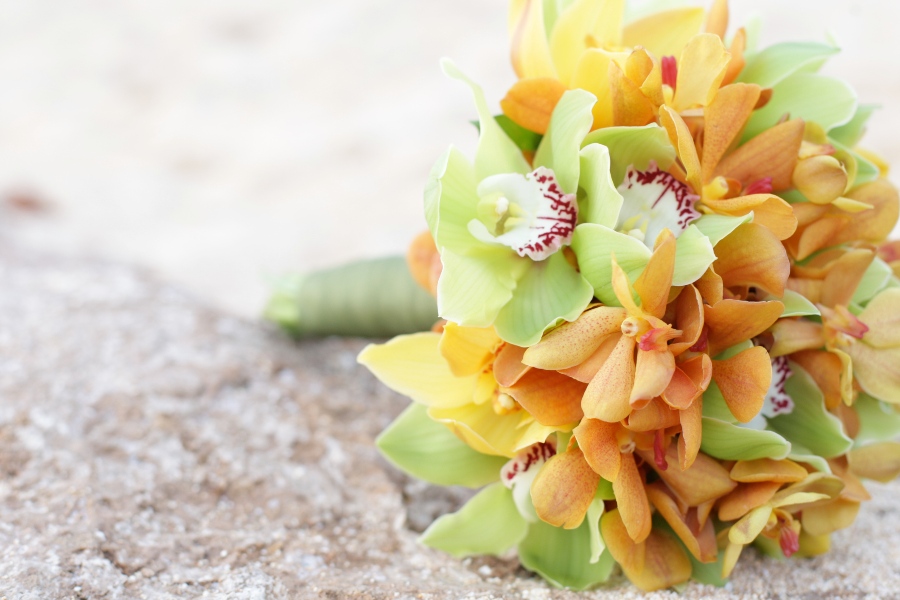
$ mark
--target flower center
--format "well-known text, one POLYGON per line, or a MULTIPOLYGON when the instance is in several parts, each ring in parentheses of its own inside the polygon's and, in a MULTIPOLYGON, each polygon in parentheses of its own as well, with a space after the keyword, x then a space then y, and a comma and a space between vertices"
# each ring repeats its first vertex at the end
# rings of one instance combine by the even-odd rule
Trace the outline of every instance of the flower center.
POLYGON ((470 233, 482 242, 504 245, 515 250, 519 256, 528 257, 536 261, 544 260, 564 246, 569 244, 577 221, 576 194, 566 194, 559 185, 553 171, 545 167, 540 167, 529 174, 501 174, 485 178, 478 187, 479 203, 477 209, 478 218, 471 221, 468 225, 470 233))
POLYGON ((830 308, 819 305, 819 308, 822 316, 825 329, 825 334, 831 345, 850 345, 856 340, 861 340, 870 328, 852 314, 846 306, 840 305, 830 308))
POLYGON ((783 414, 790 414, 794 408, 794 403, 791 397, 787 393, 785 389, 785 384, 792 374, 787 356, 781 356, 776 358, 772 359, 772 378, 770 387, 765 398, 761 414, 766 417, 771 418, 783 414))
POLYGON ((618 189, 623 198, 623 203, 616 229, 642 239, 647 246, 651 248, 662 230, 668 228, 676 237, 687 228, 691 222, 702 216, 695 206, 699 199, 688 186, 678 180, 671 174, 658 168, 655 162, 651 162, 645 171, 636 170, 633 166, 628 168, 625 179, 618 189))
POLYGON ((504 465, 501 469, 501 480, 506 487, 511 488, 516 481, 535 467, 539 467, 556 454, 556 449, 554 444, 548 443, 537 443, 522 451, 504 465))

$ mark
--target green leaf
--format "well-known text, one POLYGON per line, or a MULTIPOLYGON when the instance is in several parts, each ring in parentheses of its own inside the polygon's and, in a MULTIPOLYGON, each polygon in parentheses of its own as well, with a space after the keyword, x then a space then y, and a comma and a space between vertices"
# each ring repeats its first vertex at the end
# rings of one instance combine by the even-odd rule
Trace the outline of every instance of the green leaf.
POLYGON ((710 563, 702 563, 689 552, 686 553, 692 564, 692 573, 691 578, 696 581, 703 584, 719 587, 723 587, 728 583, 727 579, 722 577, 724 552, 719 552, 717 561, 710 563))
POLYGON ((795 363, 791 362, 790 367, 793 373, 785 385, 785 390, 794 402, 794 408, 791 413, 779 415, 768 419, 769 428, 779 433, 793 444, 798 444, 815 454, 824 458, 831 458, 843 454, 852 447, 852 440, 844 434, 841 421, 826 410, 823 395, 810 375, 795 363))
POLYGON ((513 502, 511 492, 500 483, 495 483, 481 491, 456 513, 445 515, 436 520, 419 538, 419 542, 427 546, 444 551, 456 557, 487 554, 498 555, 502 554, 520 542, 526 535, 529 528, 527 523, 520 515, 513 502))
POLYGON ((855 441, 856 446, 872 442, 892 441, 900 437, 900 413, 890 405, 880 401, 861 391, 853 405, 860 420, 860 429, 855 441))
POLYGON ((795 73, 809 66, 817 66, 829 57, 839 52, 839 49, 829 45, 818 43, 806 43, 788 42, 771 46, 748 58, 746 65, 737 79, 738 82, 753 83, 758 84, 764 88, 773 87, 795 73))
POLYGON ((783 81, 774 87, 771 101, 764 107, 754 112, 748 123, 742 140, 748 140, 778 123, 786 113, 792 118, 799 118, 819 124, 827 131, 850 121, 855 113, 857 105, 857 96, 851 87, 842 80, 817 74, 797 73, 783 81))
POLYGON ((840 143, 851 148, 857 145, 865 132, 866 124, 869 119, 878 107, 875 105, 868 105, 862 104, 857 107, 856 112, 851 120, 847 123, 830 131, 830 137, 840 143))
POLYGON ((481 487, 498 480, 500 470, 507 461, 506 457, 492 456, 477 452, 467 445, 445 426, 430 419, 427 414, 427 408, 418 404, 412 404, 377 438, 376 444, 385 457, 399 469, 415 477, 437 485, 458 485, 473 488, 481 487))
POLYGON ((593 120, 592 110, 597 98, 585 90, 576 89, 565 92, 553 111, 547 132, 538 148, 534 160, 535 168, 544 166, 553 170, 561 188, 567 193, 577 193, 580 167, 579 153, 582 141, 590 130, 593 120))
POLYGON ((542 521, 530 525, 527 536, 518 546, 520 563, 527 569, 537 573, 554 586, 576 590, 586 590, 609 580, 615 562, 609 552, 603 552, 596 563, 589 562, 592 555, 590 525, 586 519, 578 528, 571 530, 554 527, 542 521))
POLYGON ((737 419, 732 414, 725 401, 720 389, 714 381, 711 381, 707 389, 703 394, 703 401, 702 410, 704 419, 709 418, 728 423, 736 423, 737 419))
POLYGON ((499 336, 505 341, 518 346, 527 347, 537 343, 545 329, 556 324, 561 320, 574 321, 589 304, 593 296, 593 289, 586 279, 569 263, 563 252, 556 252, 544 261, 533 262, 518 282, 511 299, 500 311, 494 325, 499 336))
POLYGON ((441 62, 444 72, 450 77, 466 84, 472 92, 479 118, 479 125, 480 135, 475 157, 475 172, 478 181, 492 175, 503 173, 516 173, 525 174, 532 170, 517 146, 503 130, 491 114, 481 87, 464 75, 452 61, 445 59, 441 62))
POLYGON ((891 267, 880 258, 876 257, 866 271, 851 301, 863 305, 886 287, 893 276, 893 271, 891 267))
POLYGON ((467 159, 458 149, 451 147, 435 164, 430 173, 425 187, 425 210, 426 220, 438 249, 449 248, 458 253, 464 253, 475 241, 468 229, 468 223, 477 216, 477 204, 479 200, 476 191, 476 183, 474 169, 467 159))
POLYGON ((692 283, 701 277, 716 259, 711 241, 692 223, 676 240, 676 252, 672 286, 682 286, 692 283))
POLYGON ((584 147, 580 152, 580 172, 578 202, 580 223, 592 223, 614 228, 617 222, 623 199, 617 190, 610 173, 610 155, 608 147, 598 144, 591 144, 584 147))
POLYGON ((791 290, 785 290, 783 298, 777 298, 774 296, 770 296, 765 300, 772 301, 780 301, 784 304, 785 309, 780 318, 804 316, 820 316, 820 312, 818 308, 801 294, 791 290))
POLYGON ((615 185, 621 184, 625 177, 628 167, 633 165, 638 170, 647 170, 651 161, 655 161, 661 170, 667 170, 674 162, 676 153, 665 130, 656 123, 639 127, 616 126, 598 129, 587 135, 582 143, 584 147, 596 143, 606 146, 610 150, 611 162, 611 176, 615 185))
POLYGON ((647 265, 652 252, 639 240, 601 225, 589 224, 578 225, 573 236, 572 247, 577 257, 581 273, 593 287, 595 295, 600 301, 609 306, 621 306, 613 291, 611 257, 615 255, 617 262, 633 283, 647 265))
POLYGON ((509 248, 481 245, 473 247, 467 255, 458 254, 445 247, 441 253, 443 268, 438 284, 438 311, 441 317, 465 326, 487 327, 493 324, 503 307, 511 300, 517 282, 531 260, 519 257, 509 248))
POLYGON ((723 215, 707 214, 692 222, 693 225, 708 238, 713 247, 730 234, 739 226, 753 221, 754 216, 752 212, 745 215, 736 217, 723 215))
POLYGON ((771 458, 777 460, 785 458, 791 452, 791 444, 781 436, 774 432, 757 430, 735 425, 725 421, 704 416, 702 420, 702 435, 701 450, 708 455, 725 460, 753 460, 761 458, 771 458))
POLYGON ((531 152, 536 151, 543 137, 542 135, 527 129, 519 125, 503 114, 499 114, 494 117, 496 121, 507 135, 522 151, 531 152))

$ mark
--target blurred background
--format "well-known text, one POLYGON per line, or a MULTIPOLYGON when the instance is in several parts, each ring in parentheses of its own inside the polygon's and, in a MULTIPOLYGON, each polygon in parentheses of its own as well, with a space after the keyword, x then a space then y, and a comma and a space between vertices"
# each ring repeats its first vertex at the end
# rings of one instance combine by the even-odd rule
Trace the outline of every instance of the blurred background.
MULTIPOLYGON (((0 236, 40 252, 97 257, 143 265, 226 310, 249 317, 259 315, 267 295, 267 277, 328 266, 356 258, 404 252, 410 238, 424 228, 420 194, 431 164, 451 142, 469 152, 474 147, 473 108, 466 88, 442 76, 437 61, 447 55, 484 87, 494 108, 514 79, 508 60, 505 0, 330 0, 0 0, 0 236)), ((900 165, 900 34, 900 3, 867 0, 732 0, 732 28, 759 17, 762 45, 788 40, 833 40, 845 50, 824 71, 850 80, 863 102, 883 105, 872 121, 864 145, 900 165)))

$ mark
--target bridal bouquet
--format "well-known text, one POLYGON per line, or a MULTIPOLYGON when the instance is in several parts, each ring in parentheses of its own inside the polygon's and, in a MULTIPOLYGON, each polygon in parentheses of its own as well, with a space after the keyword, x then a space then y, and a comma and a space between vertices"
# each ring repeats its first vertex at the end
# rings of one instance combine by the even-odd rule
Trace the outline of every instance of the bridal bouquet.
POLYGON ((837 49, 828 44, 791 42, 758 49, 743 28, 728 35, 727 3, 716 0, 710 10, 684 7, 626 22, 624 0, 511 0, 512 63, 518 78, 494 112, 479 86, 449 60, 443 72, 472 92, 480 135, 473 159, 451 147, 436 162, 425 187, 424 209, 429 231, 414 242, 407 258, 412 277, 435 296, 439 320, 432 328, 365 347, 358 359, 385 384, 414 402, 378 439, 379 448, 399 469, 435 484, 482 488, 459 512, 440 517, 422 536, 422 543, 458 556, 517 552, 521 564, 556 585, 583 590, 608 580, 616 564, 639 589, 656 590, 694 580, 722 585, 747 545, 777 556, 810 556, 828 551, 831 532, 850 526, 868 494, 861 480, 887 481, 900 474, 900 243, 885 241, 898 219, 898 192, 886 179, 887 166, 858 144, 873 108, 860 104, 848 84, 819 71, 837 49))

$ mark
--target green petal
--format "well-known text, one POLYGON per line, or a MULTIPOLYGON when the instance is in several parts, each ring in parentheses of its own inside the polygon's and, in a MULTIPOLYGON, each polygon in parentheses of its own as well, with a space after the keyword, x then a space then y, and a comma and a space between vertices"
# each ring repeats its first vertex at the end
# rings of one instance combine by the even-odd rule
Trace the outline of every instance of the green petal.
POLYGON ((519 514, 512 500, 511 492, 500 483, 495 483, 481 491, 456 513, 445 515, 436 520, 419 538, 419 542, 427 546, 444 551, 456 557, 487 554, 498 555, 502 554, 520 542, 525 536, 529 526, 519 514))
POLYGON ((713 247, 742 224, 752 222, 754 217, 752 212, 745 215, 736 217, 730 216, 710 214, 704 215, 691 223, 708 238, 713 247))
POLYGON ((572 247, 577 257, 581 273, 593 287, 595 295, 600 301, 609 306, 621 306, 613 291, 611 257, 615 255, 617 262, 629 277, 630 281, 634 282, 646 266, 652 253, 640 240, 615 231, 602 225, 582 224, 577 227, 573 235, 572 247))
POLYGON ((723 587, 728 583, 727 579, 722 577, 723 561, 724 553, 720 552, 716 562, 708 563, 703 563, 694 557, 692 553, 687 552, 685 553, 691 561, 692 565, 692 579, 700 583, 719 587, 723 587))
POLYGON ((701 450, 708 455, 725 460, 753 460, 761 458, 771 458, 777 460, 785 458, 791 452, 791 444, 781 436, 771 431, 762 431, 734 425, 728 422, 708 417, 704 417, 702 421, 702 435, 701 450))
POLYGON ((479 181, 489 176, 502 173, 518 173, 525 174, 532 170, 515 143, 510 139, 493 117, 487 104, 482 88, 464 75, 451 60, 443 59, 441 64, 445 74, 466 84, 472 91, 479 117, 479 123, 480 135, 475 157, 475 172, 479 181))
POLYGON ((778 123, 786 113, 792 118, 799 118, 819 124, 827 131, 850 121, 855 113, 857 105, 857 96, 851 87, 841 79, 808 73, 797 73, 783 81, 774 87, 771 101, 764 107, 754 112, 745 129, 743 140, 748 140, 778 123))
POLYGON ((866 271, 852 299, 853 302, 863 305, 886 287, 893 276, 892 268, 880 258, 876 257, 866 271))
POLYGON ((609 552, 603 552, 596 563, 590 563, 592 555, 590 525, 586 520, 580 527, 570 530, 554 527, 542 521, 530 525, 527 536, 518 546, 520 563, 527 569, 537 573, 554 586, 576 590, 584 590, 609 580, 615 562, 609 552))
POLYGON ((590 144, 582 149, 580 153, 580 173, 578 202, 580 223, 591 223, 603 225, 610 228, 614 228, 617 222, 623 199, 617 190, 610 173, 610 155, 608 147, 598 144, 590 144))
POLYGON ((547 133, 540 144, 534 159, 535 168, 544 166, 553 170, 561 188, 567 193, 575 193, 578 187, 580 164, 578 156, 582 141, 589 131, 593 121, 592 109, 597 98, 583 89, 566 91, 553 111, 547 133))
POLYGON ((589 133, 581 144, 585 146, 596 143, 608 147, 611 157, 611 175, 615 185, 621 184, 625 177, 628 167, 633 165, 638 170, 647 170, 650 162, 655 161, 661 170, 667 170, 675 160, 676 152, 669 139, 665 129, 654 123, 639 127, 628 127, 622 126, 602 128, 589 133))
POLYGON ((773 87, 795 73, 802 70, 806 71, 811 68, 815 70, 829 57, 839 52, 838 48, 829 45, 818 43, 804 43, 788 42, 771 46, 748 58, 746 65, 737 79, 738 82, 755 83, 765 88, 773 87))
POLYGON ((401 470, 417 478, 442 486, 457 485, 475 488, 497 481, 500 470, 508 459, 501 457, 482 454, 470 448, 445 426, 430 419, 424 406, 412 404, 376 439, 376 444, 387 459, 401 470))
POLYGON ((604 500, 599 493, 592 502, 589 507, 586 514, 586 521, 589 526, 591 554, 589 563, 594 564, 598 563, 606 547, 601 535, 600 528, 600 520, 605 510, 604 500))
POLYGON ((785 384, 785 390, 794 402, 793 412, 768 419, 769 428, 781 434, 789 441, 800 445, 809 450, 814 454, 826 458, 830 458, 841 455, 852 447, 852 440, 844 434, 841 421, 826 410, 823 395, 809 374, 793 361, 790 365, 793 374, 785 384))
POLYGON ((515 289, 512 298, 501 310, 495 324, 496 332, 503 340, 516 345, 526 347, 537 343, 546 328, 558 324, 561 320, 574 321, 589 304, 593 296, 593 288, 568 262, 563 252, 557 252, 544 261, 531 263, 515 289))
POLYGON ((860 423, 860 429, 855 441, 856 445, 861 445, 871 442, 891 441, 900 436, 900 413, 889 405, 878 400, 861 391, 854 404, 860 423))
POLYGON ((853 147, 857 145, 865 132, 866 124, 874 112, 877 107, 876 105, 859 105, 852 119, 846 124, 836 128, 830 132, 830 137, 834 140, 848 147, 853 147))
POLYGON ((711 381, 707 389, 703 394, 703 400, 702 411, 704 419, 709 418, 728 423, 737 423, 737 419, 732 414, 725 401, 720 389, 715 381, 711 381))
POLYGON ((473 248, 468 255, 461 255, 445 247, 441 253, 443 268, 438 284, 438 312, 441 317, 465 326, 486 327, 492 324, 501 310, 511 299, 518 279, 527 266, 529 259, 521 258, 508 248, 480 245, 473 248))
POLYGON ((774 296, 767 296, 766 301, 779 301, 784 304, 785 309, 780 318, 803 316, 820 316, 820 312, 818 308, 801 294, 792 290, 785 290, 783 298, 778 298, 774 296))
POLYGON ((464 252, 476 242, 468 229, 468 223, 477 216, 476 209, 479 199, 476 193, 477 185, 473 168, 466 157, 456 148, 451 147, 435 164, 429 175, 425 190, 425 213, 427 222, 438 249, 449 248, 460 253, 464 252))
POLYGON ((713 247, 710 241, 693 223, 676 239, 676 252, 674 270, 672 282, 672 286, 681 286, 689 284, 699 279, 716 259, 713 247))
POLYGON ((876 165, 856 152, 850 150, 850 153, 857 162, 857 174, 853 182, 853 187, 858 186, 875 181, 881 177, 881 171, 876 165))
POLYGON ((813 453, 808 449, 795 442, 792 445, 792 450, 787 458, 795 462, 802 463, 806 463, 813 467, 816 471, 831 474, 831 469, 826 459, 813 453))

